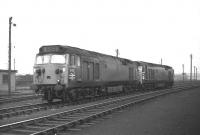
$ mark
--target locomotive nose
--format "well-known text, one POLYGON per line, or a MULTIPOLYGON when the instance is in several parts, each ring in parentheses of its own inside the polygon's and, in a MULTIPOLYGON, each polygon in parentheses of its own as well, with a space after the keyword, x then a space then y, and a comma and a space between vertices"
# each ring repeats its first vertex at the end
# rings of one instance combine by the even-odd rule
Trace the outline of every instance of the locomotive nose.
POLYGON ((59 67, 55 65, 53 67, 53 64, 50 68, 49 66, 47 67, 46 68, 46 79, 47 83, 50 82, 48 83, 54 84, 58 84, 58 80, 59 80, 59 84, 63 84, 64 82, 64 71, 62 71, 66 69, 62 67, 59 67))
POLYGON ((35 69, 35 79, 39 82, 37 83, 44 84, 57 84, 58 79, 59 81, 59 83, 62 84, 67 83, 65 82, 66 78, 65 80, 65 75, 66 67, 65 67, 58 65, 55 64, 51 65, 45 66, 35 69))

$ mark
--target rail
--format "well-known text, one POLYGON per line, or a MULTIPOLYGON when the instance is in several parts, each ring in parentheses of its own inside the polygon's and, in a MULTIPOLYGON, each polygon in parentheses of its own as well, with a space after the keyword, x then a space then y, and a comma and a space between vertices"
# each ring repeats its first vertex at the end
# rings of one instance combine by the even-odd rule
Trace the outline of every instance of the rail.
POLYGON ((199 82, 198 82, 182 87, 177 87, 175 88, 156 91, 153 91, 141 94, 135 95, 130 95, 125 97, 121 97, 118 99, 111 99, 111 100, 100 103, 94 104, 95 105, 90 105, 76 109, 71 110, 45 116, 39 117, 40 118, 31 119, 14 123, 9 124, 0 126, 0 133, 15 134, 29 134, 34 135, 53 134, 57 133, 68 130, 73 127, 81 124, 86 123, 96 118, 109 114, 113 112, 127 107, 131 105, 157 97, 163 95, 193 88, 198 87, 200 86, 199 82))

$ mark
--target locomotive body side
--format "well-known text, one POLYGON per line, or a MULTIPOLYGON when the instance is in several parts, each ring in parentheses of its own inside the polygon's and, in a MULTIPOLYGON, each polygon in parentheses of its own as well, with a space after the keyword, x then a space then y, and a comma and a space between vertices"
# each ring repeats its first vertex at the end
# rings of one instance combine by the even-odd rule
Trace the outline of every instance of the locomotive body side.
MULTIPOLYGON (((152 63, 140 62, 143 68, 144 75, 143 76, 143 85, 152 85, 150 87, 156 88, 163 87, 163 88, 166 87, 172 87, 174 81, 173 76, 174 72, 172 68, 168 66, 164 65, 154 64, 152 63)), ((148 86, 144 86, 146 87, 148 86)))
POLYGON ((131 91, 138 90, 145 88, 150 89, 148 88, 167 87, 173 85, 173 69, 168 66, 161 65, 138 61, 131 61, 127 59, 120 58, 107 55, 99 53, 68 46, 52 45, 54 46, 42 46, 39 50, 39 52, 36 57, 36 61, 34 67, 34 81, 35 89, 44 92, 44 99, 50 102, 54 99, 60 99, 64 101, 71 100, 78 100, 83 98, 99 96, 103 96, 111 93, 115 93, 131 91))
POLYGON ((104 82, 104 86, 106 86, 108 90, 108 93, 114 92, 121 91, 125 90, 131 87, 137 86, 139 82, 137 78, 138 73, 136 69, 137 69, 137 64, 136 62, 128 61, 128 60, 115 57, 106 57, 104 56, 100 58, 103 62, 101 76, 101 81, 104 82))
MULTIPOLYGON (((123 88, 128 85, 133 85, 138 83, 137 76, 137 66, 136 62, 130 62, 132 61, 127 62, 124 59, 118 58, 111 56, 104 55, 96 53, 94 56, 93 52, 89 52, 92 54, 86 54, 88 55, 83 54, 79 54, 81 58, 81 68, 78 72, 76 72, 80 74, 80 78, 78 80, 76 79, 72 81, 69 81, 69 88, 74 90, 80 88, 84 91, 84 88, 89 89, 100 89, 100 93, 104 92, 108 93, 117 92, 123 91, 123 88)), ((80 89, 79 92, 81 91, 80 89)))

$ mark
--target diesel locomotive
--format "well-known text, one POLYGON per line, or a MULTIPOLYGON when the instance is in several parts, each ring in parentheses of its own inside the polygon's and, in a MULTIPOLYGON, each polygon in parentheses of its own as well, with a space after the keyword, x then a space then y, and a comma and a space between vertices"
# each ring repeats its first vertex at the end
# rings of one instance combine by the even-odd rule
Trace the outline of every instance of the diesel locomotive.
POLYGON ((164 65, 150 63, 139 61, 133 61, 126 59, 103 54, 74 47, 58 45, 40 46, 39 52, 36 56, 35 63, 33 68, 34 72, 33 78, 34 82, 34 89, 43 93, 43 98, 49 102, 51 102, 55 99, 61 99, 63 102, 76 100, 84 98, 88 98, 107 95, 114 93, 126 92, 144 89, 149 89, 171 87, 174 81, 174 71, 172 67, 164 65))

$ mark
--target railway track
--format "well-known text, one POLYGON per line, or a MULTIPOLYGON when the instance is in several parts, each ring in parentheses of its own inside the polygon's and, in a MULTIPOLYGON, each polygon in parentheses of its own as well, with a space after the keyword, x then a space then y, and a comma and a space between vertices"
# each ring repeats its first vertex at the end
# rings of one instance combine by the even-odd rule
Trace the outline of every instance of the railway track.
MULTIPOLYGON (((109 98, 113 98, 117 96, 119 96, 119 94, 117 95, 113 95, 109 97, 98 97, 91 99, 82 99, 82 100, 70 103, 64 103, 64 104, 60 101, 54 102, 50 104, 48 103, 44 103, 32 104, 17 106, 6 108, 4 108, 0 109, 0 119, 8 118, 22 115, 27 115, 40 111, 50 109, 58 109, 65 106, 76 105, 87 103, 94 101, 101 100, 109 98)), ((121 94, 122 97, 125 94, 121 94)))
POLYGON ((27 100, 34 99, 38 99, 42 97, 42 95, 28 94, 24 94, 26 95, 18 96, 9 96, 11 97, 7 96, 5 97, 1 96, 0 99, 0 104, 8 103, 13 102, 17 102, 27 100))
MULTIPOLYGON (((127 94, 118 94, 114 95, 105 97, 98 97, 91 99, 83 99, 79 101, 70 103, 63 103, 59 101, 51 103, 52 104, 46 103, 32 104, 17 106, 6 108, 4 108, 0 109, 0 119, 9 118, 22 115, 27 115, 44 110, 51 109, 58 109, 65 106, 76 105, 84 104, 87 103, 100 100, 111 98, 114 98, 120 96, 124 96, 127 94)), ((145 92, 144 90, 143 92, 145 92)))
POLYGON ((49 115, 27 120, 9 124, 0 126, 0 134, 16 134, 25 135, 30 134, 34 135, 53 134, 60 134, 68 132, 70 132, 74 127, 83 125, 82 126, 86 125, 96 118, 102 117, 113 112, 117 111, 122 109, 140 102, 144 101, 163 95, 180 91, 193 88, 198 87, 200 86, 198 83, 193 83, 193 85, 191 86, 177 87, 175 88, 156 91, 147 92, 142 94, 134 95, 130 95, 125 97, 121 97, 117 99, 110 99, 109 101, 105 101, 103 102, 90 105, 76 109, 61 112, 54 114, 49 115))
POLYGON ((18 106, 14 107, 4 108, 0 109, 0 119, 7 118, 15 116, 23 115, 28 114, 30 114, 38 111, 45 110, 58 107, 61 105, 60 102, 54 102, 56 103, 49 105, 51 104, 45 103, 33 104, 18 106))
MULTIPOLYGON (((17 106, 13 107, 5 108, 0 109, 0 119, 14 117, 14 116, 25 115, 29 115, 36 112, 49 109, 55 109, 53 108, 57 109, 62 107, 71 105, 75 105, 91 102, 96 100, 100 100, 108 98, 109 97, 97 97, 97 98, 92 100, 90 99, 86 99, 79 102, 70 103, 62 104, 60 103, 62 102, 54 102, 53 104, 43 103, 36 104, 32 104, 17 106)), ((174 88, 184 87, 184 85, 188 85, 187 83, 183 85, 181 82, 180 84, 176 84, 176 86, 174 88)), ((113 97, 120 96, 118 95, 114 95, 113 97)), ((125 96, 124 94, 123 96, 125 96)))

